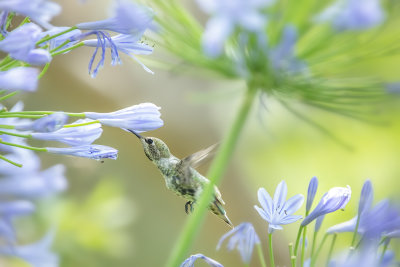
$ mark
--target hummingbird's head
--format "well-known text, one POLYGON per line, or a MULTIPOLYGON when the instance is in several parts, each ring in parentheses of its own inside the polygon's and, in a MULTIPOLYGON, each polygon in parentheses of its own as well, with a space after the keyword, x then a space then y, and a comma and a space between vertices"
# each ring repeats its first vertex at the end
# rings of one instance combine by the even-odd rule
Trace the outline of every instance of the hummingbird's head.
POLYGON ((140 140, 143 146, 146 156, 152 161, 160 160, 162 158, 169 158, 171 154, 170 153, 169 149, 165 143, 161 140, 157 138, 153 137, 144 137, 135 132, 131 130, 128 130, 137 136, 140 140))

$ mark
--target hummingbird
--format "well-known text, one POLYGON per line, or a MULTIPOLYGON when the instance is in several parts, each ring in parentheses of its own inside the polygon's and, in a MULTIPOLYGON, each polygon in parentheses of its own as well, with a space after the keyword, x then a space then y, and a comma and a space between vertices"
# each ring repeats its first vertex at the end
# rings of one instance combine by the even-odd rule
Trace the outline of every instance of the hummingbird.
MULTIPOLYGON (((188 213, 193 211, 193 206, 201 194, 205 186, 211 182, 209 180, 194 169, 195 164, 197 164, 208 157, 210 153, 215 147, 215 145, 197 152, 182 159, 180 159, 171 154, 167 145, 160 139, 153 137, 145 137, 132 130, 128 130, 139 138, 143 146, 145 154, 149 160, 157 166, 165 180, 167 188, 172 191, 177 195, 186 199, 185 210, 188 213)), ((214 196, 208 207, 210 211, 227 223, 230 227, 234 227, 230 220, 227 216, 223 206, 225 203, 222 198, 220 192, 216 186, 214 186, 214 196)))

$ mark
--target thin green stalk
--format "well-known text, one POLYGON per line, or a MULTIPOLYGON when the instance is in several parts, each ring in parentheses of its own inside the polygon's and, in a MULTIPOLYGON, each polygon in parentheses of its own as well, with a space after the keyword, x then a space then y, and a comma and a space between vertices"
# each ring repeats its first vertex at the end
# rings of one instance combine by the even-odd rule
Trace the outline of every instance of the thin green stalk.
POLYGON ((15 126, 13 125, 0 125, 0 128, 5 129, 15 129, 15 126))
POLYGON ((266 264, 264 256, 261 245, 261 243, 260 243, 256 245, 259 258, 259 262, 260 261, 262 267, 266 267, 266 264))
POLYGON ((326 264, 326 266, 329 266, 329 264, 332 254, 335 243, 336 242, 337 234, 335 234, 337 233, 333 234, 333 236, 331 244, 329 250, 327 259, 326 264))
POLYGON ((4 96, 0 97, 0 101, 6 100, 7 99, 19 93, 19 91, 15 91, 13 92, 12 92, 4 96))
POLYGON ((311 263, 310 266, 313 267, 315 266, 315 263, 318 256, 321 251, 324 244, 328 236, 328 235, 326 232, 315 254, 311 259, 311 263))
POLYGON ((304 265, 305 248, 306 234, 307 227, 305 226, 303 231, 302 244, 301 253, 301 257, 300 259, 301 263, 300 262, 301 267, 305 266, 304 265))
POLYGON ((352 237, 351 247, 355 247, 354 246, 356 239, 358 231, 360 219, 360 216, 357 216, 357 219, 355 229, 353 233, 353 239, 352 237))
POLYGON ((312 242, 311 253, 310 257, 312 258, 314 254, 316 241, 317 237, 318 231, 314 231, 313 238, 312 242))
POLYGON ((18 167, 22 167, 24 165, 15 162, 7 158, 2 155, 0 155, 0 159, 5 161, 9 163, 18 167))
POLYGON ((8 135, 24 138, 31 138, 31 135, 27 135, 14 133, 10 132, 0 131, 0 135, 8 135))
POLYGON ((289 252, 291 264, 291 267, 295 267, 296 263, 296 256, 294 256, 293 245, 293 243, 289 243, 289 252))
POLYGON ((270 265, 270 267, 275 267, 274 258, 273 248, 272 239, 272 233, 269 233, 268 235, 269 249, 270 265))
POLYGON ((33 147, 21 145, 7 142, 3 141, 2 140, 1 138, 0 140, 0 144, 1 144, 17 147, 31 150, 36 151, 46 152, 48 150, 45 148, 33 147))
POLYGON ((38 76, 38 79, 41 79, 42 77, 47 71, 50 65, 50 62, 46 64, 43 68, 41 72, 38 76))
MULTIPOLYGON (((389 241, 383 240, 384 244, 382 252, 380 258, 379 263, 382 264, 384 257, 384 256, 386 252, 391 239, 387 240, 389 241)), ((385 239, 387 238, 386 236, 385 239)))
POLYGON ((51 50, 50 49, 50 53, 52 53, 58 50, 69 43, 70 41, 71 40, 67 40, 65 41, 61 44, 55 48, 51 50))
POLYGON ((89 125, 97 123, 101 123, 100 122, 99 120, 93 120, 95 121, 90 121, 85 123, 73 124, 69 124, 62 126, 65 128, 69 128, 83 126, 89 125))
POLYGON ((75 26, 74 26, 70 28, 57 34, 50 36, 44 38, 40 40, 36 43, 36 45, 40 45, 40 44, 57 37, 67 33, 76 29, 78 28, 75 26))
POLYGON ((298 232, 296 240, 294 249, 294 253, 293 255, 297 257, 298 248, 301 235, 302 231, 304 227, 302 226, 300 226, 298 232))
POLYGON ((233 124, 227 135, 223 140, 219 149, 211 165, 207 176, 210 180, 210 183, 204 188, 203 192, 197 201, 198 205, 197 207, 189 218, 184 226, 182 231, 176 242, 166 266, 171 267, 179 266, 184 259, 199 230, 202 223, 208 206, 214 192, 214 185, 219 183, 231 157, 247 118, 256 94, 256 89, 249 87, 246 93, 245 98, 240 108, 233 124))
POLYGON ((80 42, 72 46, 62 50, 55 52, 51 53, 52 56, 54 56, 65 53, 72 50, 85 45, 84 44, 83 42, 82 42, 80 42))

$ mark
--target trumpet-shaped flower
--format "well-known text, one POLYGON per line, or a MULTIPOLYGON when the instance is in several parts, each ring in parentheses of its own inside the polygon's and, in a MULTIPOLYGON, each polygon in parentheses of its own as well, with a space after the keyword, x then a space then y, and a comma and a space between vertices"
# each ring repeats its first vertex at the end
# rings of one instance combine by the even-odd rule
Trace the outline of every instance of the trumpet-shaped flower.
POLYGON ((142 132, 156 129, 162 126, 163 122, 160 117, 159 107, 151 103, 141 103, 141 104, 128 107, 124 109, 109 113, 84 112, 85 116, 91 119, 101 121, 99 122, 103 124, 109 126, 117 127, 125 129, 132 130, 136 132, 142 132))
MULTIPOLYGON (((33 138, 43 140, 49 140, 61 142, 65 143, 72 146, 77 146, 88 145, 90 144, 101 136, 102 132, 101 124, 97 123, 87 125, 64 128, 58 130, 53 132, 43 133, 32 133, 30 134, 33 138)), ((71 125, 91 122, 93 120, 87 119, 82 119, 76 121, 71 125)))
POLYGON ((242 223, 222 236, 217 245, 217 250, 220 248, 224 240, 230 236, 231 236, 227 245, 229 250, 232 250, 236 248, 239 252, 244 263, 249 264, 250 262, 254 247, 255 244, 260 244, 260 240, 254 229, 253 225, 250 223, 242 223))
POLYGON ((202 254, 196 254, 191 256, 183 262, 180 266, 181 267, 194 267, 194 262, 198 259, 202 259, 209 265, 213 267, 223 267, 223 265, 210 258, 207 257, 202 254))
POLYGON ((284 180, 276 188, 273 200, 268 193, 263 187, 258 190, 258 199, 261 205, 261 208, 255 205, 254 207, 258 212, 261 217, 269 223, 268 232, 271 233, 275 230, 279 230, 283 229, 281 225, 284 225, 292 223, 302 218, 302 216, 296 215, 291 215, 295 212, 300 208, 303 203, 304 199, 303 195, 299 194, 292 197, 286 201, 287 190, 287 186, 284 180))
POLYGON ((131 1, 127 0, 117 0, 114 9, 114 13, 111 18, 99 21, 91 22, 80 23, 76 25, 78 29, 87 30, 93 30, 97 31, 102 30, 107 30, 116 32, 124 34, 129 34, 133 35, 138 34, 143 34, 146 29, 150 27, 153 19, 153 14, 152 10, 144 6, 136 4, 131 1))
POLYGON ((53 132, 58 130, 61 129, 68 120, 68 116, 64 113, 60 112, 57 112, 36 120, 32 122, 25 124, 16 125, 15 129, 21 131, 25 131, 46 132, 53 132))
POLYGON ((2 0, 0 3, 0 10, 5 10, 11 12, 15 12, 22 15, 27 16, 33 21, 39 24, 45 28, 51 28, 52 26, 48 23, 52 18, 54 16, 58 15, 61 11, 61 6, 53 2, 45 0, 2 0))
POLYGON ((344 208, 350 199, 351 195, 351 190, 349 186, 346 187, 348 188, 338 187, 331 188, 328 192, 324 194, 320 201, 314 210, 302 221, 301 226, 306 226, 311 222, 318 217, 335 211, 339 209, 344 209, 344 208))
POLYGON ((83 145, 85 146, 80 146, 61 148, 52 147, 48 147, 46 148, 47 152, 57 154, 70 155, 72 156, 88 158, 98 160, 107 159, 117 159, 118 150, 115 149, 111 147, 100 145, 83 145))
POLYGON ((29 67, 17 67, 6 71, 0 71, 0 88, 12 91, 19 90, 31 92, 37 90, 39 70, 35 68, 29 67))

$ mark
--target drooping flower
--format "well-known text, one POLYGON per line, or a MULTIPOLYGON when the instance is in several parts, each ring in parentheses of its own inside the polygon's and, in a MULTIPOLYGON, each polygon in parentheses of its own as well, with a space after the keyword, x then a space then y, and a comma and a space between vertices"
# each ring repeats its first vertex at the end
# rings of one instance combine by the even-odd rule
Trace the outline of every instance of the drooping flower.
POLYGON ((236 248, 239 252, 244 263, 249 264, 251 259, 252 253, 255 245, 260 244, 260 240, 254 229, 253 225, 247 222, 246 223, 242 223, 222 236, 217 245, 217 250, 219 250, 224 240, 230 236, 231 236, 227 245, 229 250, 232 250, 236 248))
POLYGON ((202 259, 209 265, 213 267, 223 267, 223 265, 212 259, 207 257, 202 254, 195 254, 186 259, 180 266, 181 267, 194 267, 194 262, 198 259, 202 259))
POLYGON ((46 132, 52 132, 56 131, 60 129, 66 124, 68 120, 68 116, 64 113, 60 112, 57 112, 41 118, 29 123, 25 124, 16 125, 15 129, 21 131, 25 131, 46 132))
MULTIPOLYGON (((49 140, 61 142, 65 143, 72 146, 81 146, 90 144, 101 136, 102 132, 101 124, 97 123, 87 125, 72 127, 65 128, 65 127, 53 132, 33 133, 30 134, 33 138, 43 140, 49 140)), ((79 119, 71 125, 91 122, 93 120, 87 119, 79 119)))
POLYGON ((283 229, 281 225, 284 225, 292 223, 302 218, 302 216, 296 215, 291 215, 295 212, 300 208, 303 203, 304 199, 303 195, 299 194, 292 197, 286 201, 287 190, 287 186, 284 180, 276 188, 273 201, 268 192, 263 188, 258 189, 258 199, 260 203, 262 208, 255 205, 254 207, 258 212, 261 217, 269 223, 268 232, 271 233, 275 230, 279 230, 283 229))
POLYGON ((80 146, 61 148, 52 147, 48 147, 46 148, 47 152, 57 154, 69 155, 74 156, 88 158, 98 160, 107 159, 117 159, 118 150, 115 149, 111 147, 100 145, 83 145, 85 146, 80 146))
POLYGON ((333 27, 339 30, 363 30, 371 28, 377 26, 383 22, 385 18, 385 13, 381 5, 380 0, 365 0, 361 1, 357 0, 338 0, 335 2, 316 17, 316 22, 323 22, 328 21, 332 23, 333 27))
POLYGON ((38 83, 39 70, 35 68, 29 67, 17 67, 6 71, 0 71, 0 88, 12 91, 19 90, 30 92, 36 91, 38 83))
POLYGON ((315 197, 318 186, 318 180, 316 177, 312 177, 312 178, 309 183, 307 195, 306 208, 306 213, 308 213, 311 208, 313 201, 315 197))
POLYGON ((212 16, 206 24, 206 28, 202 38, 203 51, 210 57, 218 57, 222 53, 225 42, 237 27, 253 33, 261 33, 265 30, 267 19, 261 11, 275 2, 274 0, 253 0, 249 1, 243 0, 223 0, 219 1, 201 0, 197 0, 198 4, 203 11, 212 16))
POLYGON ((114 7, 114 13, 111 18, 99 21, 91 22, 80 23, 76 25, 78 29, 85 30, 93 30, 97 31, 102 30, 107 30, 124 34, 136 35, 137 34, 143 34, 146 29, 150 27, 153 19, 153 13, 151 9, 142 5, 140 5, 128 0, 117 0, 114 7))
POLYGON ((117 127, 125 129, 132 130, 136 132, 142 132, 156 129, 162 126, 163 122, 160 117, 159 107, 151 103, 142 103, 140 104, 131 106, 124 109, 109 113, 84 112, 85 116, 91 119, 100 121, 100 123, 109 126, 117 127))
POLYGON ((5 10, 11 12, 15 12, 21 15, 28 16, 31 20, 48 29, 52 27, 49 23, 53 16, 58 15, 61 11, 61 6, 53 2, 46 0, 2 0, 0 3, 0 10, 5 10))
POLYGON ((314 210, 302 221, 301 226, 306 226, 311 222, 318 217, 335 211, 339 209, 343 209, 346 205, 350 199, 351 195, 351 190, 348 185, 347 188, 341 187, 337 187, 331 188, 328 192, 324 194, 320 201, 314 210))

